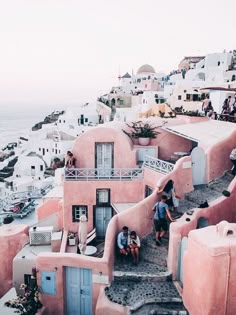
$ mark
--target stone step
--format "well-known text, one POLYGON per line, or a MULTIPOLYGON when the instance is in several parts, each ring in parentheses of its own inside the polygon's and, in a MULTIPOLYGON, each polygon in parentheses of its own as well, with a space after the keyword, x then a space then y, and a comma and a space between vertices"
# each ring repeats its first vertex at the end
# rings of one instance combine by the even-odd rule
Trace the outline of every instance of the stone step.
POLYGON ((137 310, 129 312, 131 313, 129 314, 140 315, 187 315, 188 313, 187 311, 181 302, 170 302, 168 303, 154 303, 146 304, 141 307, 137 310))
POLYGON ((198 188, 191 192, 186 194, 185 197, 185 199, 193 202, 199 205, 207 200, 208 202, 208 203, 216 199, 221 196, 221 195, 222 194, 215 190, 205 186, 204 188, 198 188))
POLYGON ((135 311, 144 305, 148 303, 169 303, 173 302, 182 303, 182 300, 179 294, 172 281, 158 281, 160 282, 144 281, 137 282, 131 281, 113 281, 110 287, 105 287, 105 294, 109 300, 115 303, 121 304, 125 306, 130 306, 130 312, 135 311))
POLYGON ((185 199, 184 200, 180 200, 179 203, 178 212, 184 213, 188 211, 189 210, 196 208, 200 205, 192 201, 185 199))
POLYGON ((172 278, 171 274, 167 271, 163 271, 151 272, 151 273, 148 271, 139 271, 133 270, 135 271, 115 271, 113 272, 114 282, 121 281, 129 281, 139 283, 137 282, 146 281, 150 282, 161 281, 170 281, 173 279, 172 278))

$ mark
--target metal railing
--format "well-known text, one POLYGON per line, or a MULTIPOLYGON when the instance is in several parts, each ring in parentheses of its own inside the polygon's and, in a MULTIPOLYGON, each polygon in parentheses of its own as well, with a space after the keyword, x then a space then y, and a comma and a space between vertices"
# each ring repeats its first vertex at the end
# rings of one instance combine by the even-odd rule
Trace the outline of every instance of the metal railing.
POLYGON ((167 174, 171 172, 174 168, 174 164, 170 163, 166 161, 155 158, 148 156, 144 156, 144 161, 143 166, 154 170, 164 174, 167 174))
POLYGON ((65 169, 65 179, 66 181, 81 180, 93 181, 100 180, 133 180, 142 179, 143 177, 143 169, 141 168, 112 168, 108 169, 88 168, 74 168, 72 169, 65 169))

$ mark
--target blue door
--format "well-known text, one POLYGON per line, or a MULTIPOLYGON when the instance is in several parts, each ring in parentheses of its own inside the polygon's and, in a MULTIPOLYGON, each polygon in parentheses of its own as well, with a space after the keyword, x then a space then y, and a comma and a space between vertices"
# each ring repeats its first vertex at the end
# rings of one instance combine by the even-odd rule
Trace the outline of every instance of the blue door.
POLYGON ((65 267, 66 286, 65 290, 66 290, 65 294, 66 298, 66 315, 92 315, 92 274, 91 269, 80 268, 70 267, 65 267))
POLYGON ((105 238, 105 236, 108 224, 112 217, 112 212, 111 207, 96 207, 95 223, 96 229, 96 233, 98 238, 105 238))

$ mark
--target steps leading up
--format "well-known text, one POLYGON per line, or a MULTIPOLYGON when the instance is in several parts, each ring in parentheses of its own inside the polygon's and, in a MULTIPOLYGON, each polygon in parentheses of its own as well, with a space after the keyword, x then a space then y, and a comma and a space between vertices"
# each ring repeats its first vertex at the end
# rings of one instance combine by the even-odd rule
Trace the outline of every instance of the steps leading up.
MULTIPOLYGON (((105 293, 110 301, 126 306, 129 306, 130 314, 141 315, 183 315, 188 314, 182 302, 182 299, 172 281, 171 274, 168 273, 166 261, 168 252, 168 233, 162 241, 162 246, 156 246, 155 241, 155 233, 153 232, 141 240, 140 263, 136 266, 132 265, 132 259, 121 262, 116 260, 113 273, 114 279, 110 287, 105 287, 105 293)), ((180 201, 178 212, 183 213, 194 208, 198 208, 200 204, 206 201, 210 202, 222 196, 222 191, 227 189, 234 176, 228 171, 224 176, 211 182, 209 185, 202 185, 195 187, 194 191, 186 194, 185 199, 180 201)))

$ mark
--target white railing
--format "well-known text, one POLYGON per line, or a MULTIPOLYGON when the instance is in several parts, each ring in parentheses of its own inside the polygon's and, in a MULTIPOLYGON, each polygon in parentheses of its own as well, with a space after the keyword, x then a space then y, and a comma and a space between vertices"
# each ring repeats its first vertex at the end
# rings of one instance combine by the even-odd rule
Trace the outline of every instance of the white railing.
POLYGON ((106 169, 86 168, 75 168, 71 169, 65 169, 65 179, 66 181, 75 180, 85 180, 89 181, 96 180, 131 180, 142 179, 143 177, 143 169, 141 168, 116 168, 106 169))
POLYGON ((166 161, 155 158, 148 156, 144 156, 144 161, 143 166, 154 170, 164 174, 170 173, 174 168, 174 164, 167 162, 166 161))

